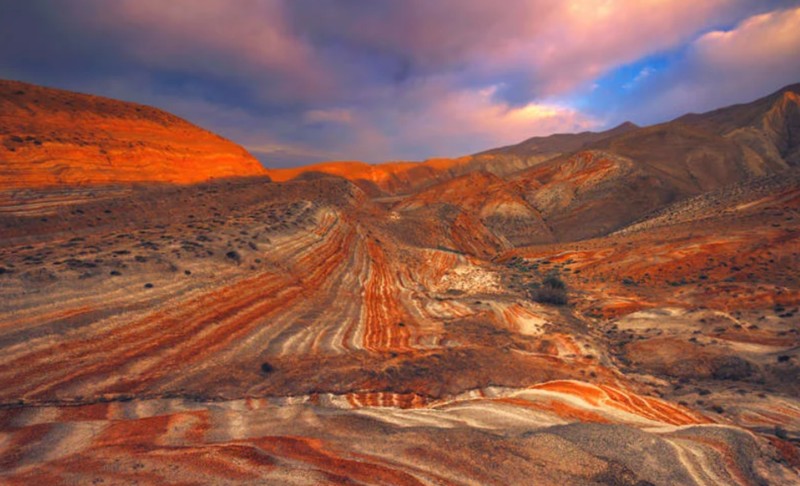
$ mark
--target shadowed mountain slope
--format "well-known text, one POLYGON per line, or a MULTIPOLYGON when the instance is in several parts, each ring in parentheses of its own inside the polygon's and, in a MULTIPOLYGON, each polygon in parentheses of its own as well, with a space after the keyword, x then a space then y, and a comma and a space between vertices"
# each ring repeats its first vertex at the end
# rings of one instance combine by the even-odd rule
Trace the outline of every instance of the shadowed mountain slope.
POLYGON ((713 132, 732 139, 751 149, 756 155, 768 159, 776 165, 788 164, 795 166, 800 165, 800 83, 788 86, 771 95, 748 104, 735 105, 699 115, 693 114, 686 115, 675 121, 694 127, 713 132))
POLYGON ((541 212, 559 240, 566 241, 602 235, 619 228, 665 205, 709 191, 755 178, 788 170, 794 164, 800 145, 800 102, 795 85, 770 96, 752 102, 700 115, 688 115, 667 123, 632 130, 591 144, 573 155, 558 158, 533 167, 516 175, 515 179, 525 187, 524 197, 541 212))

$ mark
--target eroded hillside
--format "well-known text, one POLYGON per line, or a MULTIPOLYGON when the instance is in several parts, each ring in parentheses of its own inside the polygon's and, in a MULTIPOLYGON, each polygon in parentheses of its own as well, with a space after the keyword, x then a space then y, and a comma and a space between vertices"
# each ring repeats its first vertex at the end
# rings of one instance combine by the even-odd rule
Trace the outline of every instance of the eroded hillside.
POLYGON ((25 83, 0 80, 0 189, 51 186, 66 184, 103 184, 129 182, 150 182, 193 183, 220 177, 264 175, 265 171, 258 161, 237 145, 168 113, 151 107, 100 97, 41 87, 25 83))
POLYGON ((263 177, 221 179, 195 184, 85 184, 5 189, 0 196, 0 479, 9 484, 73 483, 488 484, 792 484, 800 480, 800 328, 800 174, 787 163, 713 184, 716 167, 704 182, 683 179, 691 162, 664 176, 653 168, 658 164, 610 150, 644 128, 624 127, 621 142, 594 138, 572 152, 507 175, 481 170, 456 173, 406 194, 314 170, 280 182, 263 177))

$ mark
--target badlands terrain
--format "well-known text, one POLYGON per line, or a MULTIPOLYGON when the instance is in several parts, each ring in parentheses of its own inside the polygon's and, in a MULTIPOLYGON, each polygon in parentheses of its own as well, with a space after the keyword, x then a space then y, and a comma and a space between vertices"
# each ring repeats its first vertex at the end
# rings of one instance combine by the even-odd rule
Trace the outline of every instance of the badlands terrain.
POLYGON ((13 82, 0 82, 0 484, 593 484, 634 485, 800 484, 800 84, 758 100, 649 127, 624 124, 607 132, 553 135, 461 158, 373 165, 344 161, 296 169, 265 169, 241 147, 155 108, 13 82))

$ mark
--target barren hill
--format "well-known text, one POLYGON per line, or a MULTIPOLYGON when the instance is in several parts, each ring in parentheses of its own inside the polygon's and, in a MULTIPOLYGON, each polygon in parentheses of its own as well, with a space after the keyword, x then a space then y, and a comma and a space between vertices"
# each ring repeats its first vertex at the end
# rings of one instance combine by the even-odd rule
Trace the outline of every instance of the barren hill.
POLYGON ((576 153, 556 158, 521 172, 514 177, 525 187, 524 197, 541 212, 557 237, 563 241, 603 235, 622 227, 650 212, 680 200, 751 179, 785 171, 796 164, 797 153, 800 148, 799 127, 800 99, 792 86, 751 103, 723 109, 700 115, 689 115, 663 124, 627 130, 622 133, 588 144, 576 153))
MULTIPOLYGON (((268 177, 243 177, 185 184, 127 183, 135 167, 154 167, 187 183, 185 159, 126 160, 126 154, 160 154, 154 147, 180 147, 210 164, 219 154, 194 144, 198 129, 188 125, 181 146, 172 132, 184 122, 157 110, 138 115, 134 105, 81 96, 88 119, 116 127, 99 146, 74 144, 92 169, 96 147, 115 147, 115 159, 130 172, 84 171, 107 185, 74 185, 87 180, 59 179, 0 191, 0 482, 12 484, 165 484, 601 484, 640 485, 797 484, 800 475, 800 174, 789 162, 795 149, 792 96, 744 107, 753 116, 703 115, 648 128, 623 127, 620 133, 567 147, 549 160, 492 154, 420 164, 329 164, 268 177), (755 130, 759 143, 742 142, 740 130, 755 130), (127 110, 103 117, 115 105, 127 110)), ((59 123, 46 131, 53 140, 84 139, 89 127, 50 107, 59 123)), ((15 156, 65 144, 24 138, 15 156)), ((14 110, 40 110, 36 96, 14 110)), ((211 148, 231 145, 205 133, 211 148)), ((21 131, 15 117, 1 120, 21 131)))
POLYGON ((522 157, 538 156, 536 157, 546 156, 552 158, 558 155, 573 153, 591 144, 635 130, 640 127, 630 122, 625 122, 613 128, 600 132, 584 132, 573 134, 555 134, 543 137, 532 137, 518 144, 492 149, 475 155, 488 154, 497 154, 514 155, 522 157))
POLYGON ((163 182, 188 183, 223 177, 264 175, 265 171, 257 160, 237 145, 166 112, 146 106, 12 81, 0 81, 0 188, 53 186, 63 184, 101 184, 125 182, 163 182))

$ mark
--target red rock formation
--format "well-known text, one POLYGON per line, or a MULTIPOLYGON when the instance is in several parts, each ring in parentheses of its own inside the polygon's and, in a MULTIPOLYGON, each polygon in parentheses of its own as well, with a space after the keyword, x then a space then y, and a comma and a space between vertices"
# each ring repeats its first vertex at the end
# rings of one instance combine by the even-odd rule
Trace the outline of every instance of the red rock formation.
POLYGON ((161 110, 141 105, 10 81, 0 81, 0 189, 51 186, 66 184, 109 184, 133 182, 156 182, 191 183, 215 178, 265 175, 265 171, 257 160, 237 145, 161 110))
MULTIPOLYGON (((265 179, 244 178, 189 185, 158 184, 14 190, 0 194, 0 480, 12 484, 71 483, 297 483, 460 484, 467 480, 482 484, 791 484, 799 476, 792 442, 800 430, 800 369, 798 224, 800 216, 799 174, 789 171, 670 203, 630 224, 636 183, 682 189, 679 172, 658 178, 637 160, 592 147, 504 178, 485 170, 462 175, 448 162, 430 162, 425 170, 441 169, 429 188, 399 197, 370 197, 383 174, 366 166, 347 176, 359 182, 307 173, 286 182, 265 184, 265 179), (602 236, 578 241, 511 246, 554 224, 558 237, 570 239, 595 220, 602 236), (558 274, 568 304, 539 300, 537 291, 558 274), (603 212, 621 208, 609 226, 603 212)), ((417 187, 419 166, 393 167, 385 187, 417 187)))

